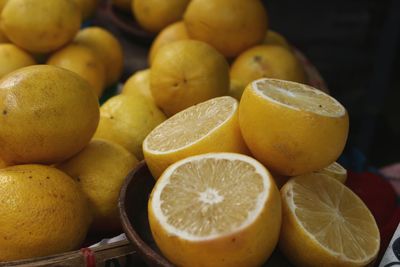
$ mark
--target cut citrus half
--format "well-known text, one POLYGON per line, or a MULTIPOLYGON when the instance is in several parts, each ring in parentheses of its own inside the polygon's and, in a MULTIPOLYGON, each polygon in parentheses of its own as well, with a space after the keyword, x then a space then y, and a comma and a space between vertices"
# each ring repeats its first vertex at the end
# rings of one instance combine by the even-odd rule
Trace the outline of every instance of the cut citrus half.
POLYGON ((165 169, 174 162, 189 156, 211 152, 228 152, 247 153, 247 149, 241 136, 238 121, 238 103, 236 99, 227 96, 212 99, 191 107, 178 113, 161 124, 152 131, 145 139, 143 143, 143 151, 146 162, 154 177, 158 178, 165 169))
POLYGON ((320 173, 325 174, 333 178, 334 178, 344 184, 347 178, 347 170, 338 163, 336 161, 328 166, 320 170, 315 172, 316 173, 320 173))
POLYGON ((297 266, 365 266, 375 259, 379 250, 380 242, 379 230, 372 214, 360 198, 344 185, 335 179, 323 174, 309 174, 293 178, 281 188, 283 210, 282 229, 280 239, 280 246, 285 255, 297 266))
POLYGON ((260 79, 249 84, 244 91, 240 102, 239 113, 239 122, 243 138, 254 156, 271 170, 280 175, 291 176, 299 175, 322 169, 337 159, 343 150, 347 139, 349 123, 346 110, 339 102, 330 96, 312 87, 298 83, 274 79, 260 79))
POLYGON ((233 153, 208 153, 187 158, 177 162, 169 167, 163 174, 157 182, 150 197, 148 206, 150 227, 155 240, 165 257, 178 266, 219 266, 260 266, 270 256, 278 241, 281 222, 281 206, 279 192, 271 176, 264 166, 254 159, 244 155, 233 153))

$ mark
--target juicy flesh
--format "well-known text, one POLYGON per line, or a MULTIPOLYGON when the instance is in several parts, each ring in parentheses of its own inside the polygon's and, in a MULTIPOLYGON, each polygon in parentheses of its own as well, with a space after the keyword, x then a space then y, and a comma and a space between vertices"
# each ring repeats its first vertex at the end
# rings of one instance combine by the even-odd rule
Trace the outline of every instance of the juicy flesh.
POLYGON ((262 176, 258 174, 253 166, 243 161, 222 159, 217 160, 209 158, 187 163, 177 168, 170 177, 170 181, 163 190, 160 196, 162 213, 167 219, 168 224, 179 231, 184 232, 187 236, 196 238, 207 237, 228 233, 245 225, 248 220, 254 216, 253 212, 256 210, 257 203, 260 196, 265 190, 262 176))
POLYGON ((231 117, 235 110, 237 104, 233 98, 227 97, 219 97, 199 104, 185 110, 170 118, 150 133, 147 139, 147 144, 149 149, 156 151, 164 152, 178 149, 186 146, 200 139, 219 126, 229 118, 231 117))
POLYGON ((341 165, 336 162, 333 163, 325 168, 328 172, 330 172, 340 174, 345 174, 347 173, 346 169, 344 169, 341 165))
POLYGON ((260 92, 266 96, 278 102, 291 107, 325 116, 342 116, 345 112, 343 107, 336 101, 332 98, 316 89, 303 85, 275 80, 263 80, 256 82, 257 87, 260 92))
POLYGON ((347 188, 331 178, 317 177, 310 176, 308 177, 301 177, 301 183, 297 182, 293 186, 292 196, 295 208, 295 214, 304 228, 309 233, 323 246, 329 250, 351 260, 355 261, 364 260, 374 255, 379 247, 379 233, 375 221, 366 206, 347 188))

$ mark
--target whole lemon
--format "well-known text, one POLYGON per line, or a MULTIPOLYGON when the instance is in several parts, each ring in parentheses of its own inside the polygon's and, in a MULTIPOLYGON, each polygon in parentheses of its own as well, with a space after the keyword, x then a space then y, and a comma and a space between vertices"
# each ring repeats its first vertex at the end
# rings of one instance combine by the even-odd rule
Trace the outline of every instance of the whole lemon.
POLYGON ((146 70, 142 70, 138 71, 131 76, 125 83, 122 89, 121 93, 124 94, 133 96, 140 95, 139 97, 143 96, 147 98, 151 101, 154 101, 152 94, 150 90, 150 69, 144 69, 146 70))
POLYGON ((188 33, 191 38, 206 42, 214 47, 226 57, 234 57, 243 51, 253 46, 261 43, 264 37, 268 27, 266 10, 260 0, 245 1, 241 0, 192 0, 188 6, 184 16, 184 20, 188 33))
POLYGON ((142 144, 145 137, 158 125, 166 119, 165 115, 161 112, 153 102, 144 97, 125 95, 118 95, 111 98, 102 105, 100 111, 100 120, 98 128, 95 134, 95 137, 113 141, 123 146, 136 156, 139 159, 143 159, 142 144))
POLYGON ((304 70, 301 64, 294 54, 292 53, 285 47, 276 45, 261 45, 250 48, 238 56, 232 64, 230 72, 231 78, 240 81, 246 85, 255 80, 262 78, 272 78, 292 81, 302 83, 306 83, 306 78, 304 70))
POLYGON ((121 230, 118 212, 118 199, 119 193, 126 176, 137 165, 138 161, 132 154, 123 147, 113 142, 100 139, 93 139, 81 152, 59 165, 57 167, 68 174, 75 179, 82 190, 89 200, 93 214, 93 229, 98 231, 113 232, 121 230))
POLYGON ((132 2, 132 11, 136 19, 141 26, 146 30, 152 32, 158 32, 170 24, 177 21, 181 20, 187 6, 191 0, 167 0, 169 1, 161 0, 136 0, 132 2))
POLYGON ((0 170, 0 262, 35 257, 45 256, 77 249, 84 240, 91 221, 91 216, 87 200, 75 181, 63 172, 52 167, 41 165, 32 164, 28 165, 19 165, 5 168, 0 170))
POLYGON ((12 0, 7 3, 2 12, 0 18, 0 25, 7 36, 12 42, 30 52, 45 53, 53 51, 61 47, 71 40, 78 31, 81 23, 81 13, 79 7, 74 1, 68 0, 47 1, 27 0, 12 0))
POLYGON ((99 108, 97 98, 89 84, 75 73, 64 69, 48 65, 35 65, 20 69, 5 76, 0 81, 0 157, 6 161, 14 164, 23 163, 55 163, 66 159, 77 153, 87 145, 95 131, 99 120, 99 108))
POLYGON ((194 40, 181 40, 165 45, 159 49, 154 59, 151 70, 150 81, 150 87, 154 99, 157 105, 169 116, 189 107, 212 98, 228 94, 229 87, 229 67, 227 62, 223 56, 216 50, 206 43, 194 40))
POLYGON ((0 14, 1 12, 8 0, 0 0, 0 14))
POLYGON ((56 52, 48 59, 47 64, 53 65, 67 69, 72 71, 76 73, 89 82, 96 95, 100 97, 105 87, 105 67, 102 61, 97 57, 95 53, 88 48, 81 45, 72 44, 67 46, 56 52))
POLYGON ((92 50, 103 63, 105 67, 106 75, 106 86, 112 85, 118 81, 122 73, 123 67, 123 51, 121 45, 117 39, 108 31, 102 28, 98 27, 88 27, 78 32, 75 38, 74 42, 86 46, 92 50))
POLYGON ((269 29, 266 34, 264 38, 263 44, 268 45, 276 45, 284 47, 291 51, 291 47, 289 43, 284 36, 275 31, 269 29))
POLYGON ((148 60, 150 65, 151 65, 154 59, 156 52, 163 46, 169 43, 180 40, 189 39, 188 33, 187 32, 186 27, 183 21, 179 21, 172 24, 163 29, 157 36, 153 42, 150 49, 149 54, 148 60))
POLYGON ((9 73, 20 68, 35 64, 34 58, 29 54, 15 45, 13 44, 0 44, 0 78, 9 73))

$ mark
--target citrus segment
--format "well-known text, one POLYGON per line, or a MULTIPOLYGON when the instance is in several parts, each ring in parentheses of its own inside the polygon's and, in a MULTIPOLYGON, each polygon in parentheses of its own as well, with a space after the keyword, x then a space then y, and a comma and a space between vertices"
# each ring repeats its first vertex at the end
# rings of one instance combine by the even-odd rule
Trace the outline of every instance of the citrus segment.
POLYGON ((210 153, 187 158, 172 165, 165 171, 156 184, 149 201, 149 219, 153 235, 161 250, 168 259, 179 266, 259 266, 268 258, 275 246, 278 238, 281 216, 279 194, 270 174, 259 162, 247 156, 233 153, 210 153), (183 254, 179 255, 175 251, 179 251, 183 254))
POLYGON ((315 172, 325 174, 333 178, 334 178, 344 184, 347 178, 347 170, 338 163, 336 161, 328 166, 318 171, 315 172))
POLYGON ((379 230, 371 213, 362 201, 349 189, 338 181, 323 174, 310 174, 296 177, 289 181, 281 190, 283 205, 283 222, 280 243, 282 249, 286 256, 295 264, 301 266, 364 266, 369 263, 377 256, 380 242, 379 230))
POLYGON ((241 136, 238 123, 238 101, 231 97, 227 96, 212 99, 189 108, 173 116, 157 127, 147 136, 143 143, 143 149, 145 158, 152 173, 156 178, 171 164, 185 157, 208 152, 230 152, 247 153, 247 149, 241 136))

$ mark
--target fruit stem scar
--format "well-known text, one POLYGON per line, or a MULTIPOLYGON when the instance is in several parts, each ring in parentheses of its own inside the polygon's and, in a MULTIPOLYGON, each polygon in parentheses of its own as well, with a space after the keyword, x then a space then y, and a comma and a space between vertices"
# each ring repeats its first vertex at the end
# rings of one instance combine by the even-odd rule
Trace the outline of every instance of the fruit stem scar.
POLYGON ((7 113, 7 110, 3 110, 2 114, 3 112, 3 115, 7 115, 8 111, 7 113))

